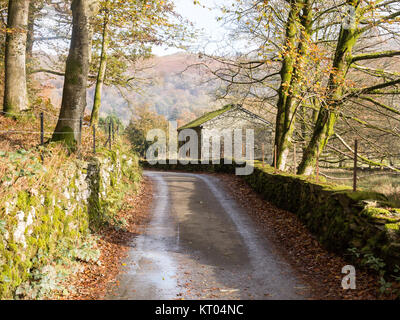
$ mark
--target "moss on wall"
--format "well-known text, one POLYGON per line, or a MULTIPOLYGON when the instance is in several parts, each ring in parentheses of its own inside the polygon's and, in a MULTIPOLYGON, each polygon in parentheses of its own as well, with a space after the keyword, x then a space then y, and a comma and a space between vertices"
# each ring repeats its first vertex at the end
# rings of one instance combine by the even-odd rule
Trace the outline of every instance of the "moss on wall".
MULTIPOLYGON (((122 198, 127 188, 135 188, 141 176, 136 156, 119 149, 115 145, 114 151, 105 150, 99 150, 98 154, 87 162, 80 160, 69 161, 67 157, 60 168, 43 168, 45 183, 35 189, 35 174, 31 178, 32 186, 0 200, 0 299, 31 298, 39 298, 41 292, 45 292, 43 285, 33 293, 33 284, 38 281, 39 273, 48 272, 56 265, 64 265, 78 259, 80 248, 85 247, 90 240, 91 234, 100 225, 109 222, 122 203, 122 198)), ((48 288, 55 288, 55 285, 46 284, 48 288)))

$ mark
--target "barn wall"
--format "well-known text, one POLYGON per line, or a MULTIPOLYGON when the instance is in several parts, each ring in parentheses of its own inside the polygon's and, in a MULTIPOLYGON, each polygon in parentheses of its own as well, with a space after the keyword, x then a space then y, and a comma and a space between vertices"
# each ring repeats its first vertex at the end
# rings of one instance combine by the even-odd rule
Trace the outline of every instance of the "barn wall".
POLYGON ((211 130, 216 129, 221 130, 228 129, 232 130, 241 129, 244 131, 243 137, 243 141, 245 141, 245 133, 246 129, 254 129, 254 135, 255 159, 262 159, 262 146, 264 143, 264 151, 266 162, 272 162, 273 138, 273 130, 272 126, 267 124, 256 117, 253 117, 249 114, 239 109, 234 109, 223 114, 205 123, 202 127, 203 130, 211 130))

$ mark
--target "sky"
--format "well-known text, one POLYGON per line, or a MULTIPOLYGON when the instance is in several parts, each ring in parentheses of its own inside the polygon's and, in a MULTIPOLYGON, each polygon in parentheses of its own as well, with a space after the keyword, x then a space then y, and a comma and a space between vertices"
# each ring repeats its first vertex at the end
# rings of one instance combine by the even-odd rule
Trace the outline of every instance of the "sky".
MULTIPOLYGON (((206 6, 206 9, 199 5, 194 5, 193 0, 174 0, 176 10, 180 15, 193 23, 195 28, 202 30, 202 35, 198 40, 199 48, 209 51, 215 50, 222 39, 224 35, 226 35, 228 31, 220 24, 222 23, 216 21, 216 18, 221 15, 219 10, 215 9, 216 5, 227 4, 227 0, 200 0, 202 5, 206 6), (213 10, 209 10, 208 8, 215 8, 213 10)), ((153 54, 160 56, 172 54, 183 50, 175 48, 169 48, 162 46, 157 46, 153 48, 153 54)))

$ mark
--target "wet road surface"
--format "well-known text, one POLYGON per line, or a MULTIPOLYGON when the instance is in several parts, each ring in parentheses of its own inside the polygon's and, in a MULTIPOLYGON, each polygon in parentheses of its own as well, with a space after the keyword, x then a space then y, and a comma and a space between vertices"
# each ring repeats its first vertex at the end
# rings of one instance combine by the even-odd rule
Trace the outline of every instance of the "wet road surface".
POLYGON ((118 278, 120 284, 105 298, 110 299, 302 299, 309 298, 306 286, 299 281, 293 273, 290 266, 286 263, 272 250, 272 246, 257 229, 248 216, 224 190, 218 178, 209 175, 148 171, 144 173, 153 180, 155 186, 152 209, 152 218, 144 233, 133 240, 125 268, 118 278))

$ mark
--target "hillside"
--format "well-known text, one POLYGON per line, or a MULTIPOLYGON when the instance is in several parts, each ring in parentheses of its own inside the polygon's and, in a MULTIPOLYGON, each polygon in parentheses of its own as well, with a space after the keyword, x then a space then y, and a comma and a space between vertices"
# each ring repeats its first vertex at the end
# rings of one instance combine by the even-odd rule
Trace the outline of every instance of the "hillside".
MULTIPOLYGON (((135 109, 147 104, 153 110, 171 120, 177 120, 181 123, 191 121, 204 112, 212 108, 220 107, 221 104, 214 102, 212 93, 216 88, 216 84, 211 82, 202 83, 202 76, 196 68, 186 68, 198 62, 198 58, 194 55, 183 53, 178 53, 173 55, 151 58, 144 63, 143 70, 136 74, 141 80, 133 84, 135 90, 123 90, 123 95, 116 87, 105 87, 103 91, 101 117, 113 112, 120 117, 126 125, 129 121, 135 109)), ((59 107, 61 102, 63 82, 63 78, 55 76, 41 75, 40 80, 47 85, 43 95, 50 98, 53 105, 59 107)), ((90 113, 93 99, 94 87, 92 86, 88 91, 88 102, 87 113, 90 113)))

